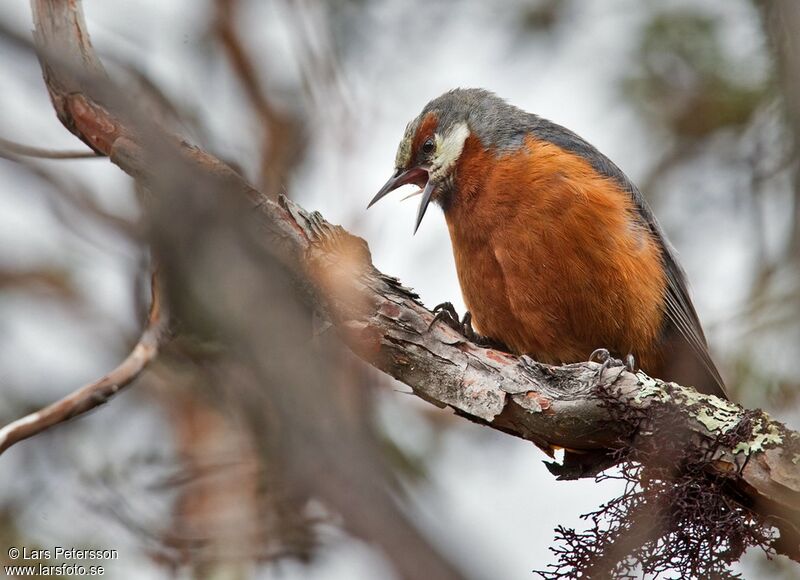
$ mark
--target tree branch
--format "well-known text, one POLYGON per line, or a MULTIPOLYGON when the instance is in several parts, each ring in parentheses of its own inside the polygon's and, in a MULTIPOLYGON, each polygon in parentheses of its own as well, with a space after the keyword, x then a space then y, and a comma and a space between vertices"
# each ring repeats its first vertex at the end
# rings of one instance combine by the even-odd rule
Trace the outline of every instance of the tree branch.
POLYGON ((60 160, 69 159, 77 159, 96 158, 100 156, 91 150, 85 151, 53 150, 25 145, 8 140, 0 138, 0 157, 5 157, 4 153, 8 154, 39 158, 44 159, 56 159, 60 160))
POLYGON ((270 99, 268 93, 258 77, 257 70, 237 29, 236 20, 240 6, 239 0, 215 0, 214 32, 230 62, 231 68, 258 118, 263 132, 260 155, 258 183, 260 190, 273 197, 277 197, 279 191, 289 175, 291 169, 301 161, 305 147, 303 135, 304 129, 299 119, 291 113, 279 110, 270 99))
MULTIPOLYGON (((310 282, 305 299, 328 318, 346 343, 359 357, 411 387, 416 395, 440 407, 451 406, 459 415, 547 447, 558 446, 590 452, 616 446, 621 432, 600 392, 612 392, 618 405, 642 411, 664 405, 682 410, 686 417, 686 427, 698 443, 717 450, 708 469, 731 477, 752 508, 795 534, 800 534, 800 435, 763 415, 749 426, 748 436, 734 444, 720 444, 725 434, 741 428, 748 416, 741 407, 720 399, 616 368, 599 375, 597 364, 585 363, 555 367, 532 362, 495 350, 479 347, 440 323, 429 329, 433 317, 413 292, 373 267, 366 242, 327 222, 317 213, 308 213, 285 198, 274 202, 258 192, 222 162, 199 150, 181 144, 179 153, 202 175, 212 178, 230 195, 239 195, 254 202, 268 239, 287 266, 302 274, 310 282)), ((88 84, 76 88, 68 69, 80 60, 90 65, 80 71, 89 76, 102 69, 92 51, 77 2, 34 0, 38 41, 49 39, 42 47, 56 55, 67 53, 64 66, 56 67, 46 58, 46 79, 56 110, 66 127, 128 173, 146 182, 156 178, 145 154, 149 142, 136 135, 144 130, 130 125, 129 105, 119 96, 115 102, 98 103, 88 84)), ((788 554, 800 560, 796 537, 789 533, 788 554)), ((648 433, 640 433, 636 444, 647 445, 648 433)))
POLYGON ((126 359, 108 374, 97 380, 82 387, 58 401, 40 410, 19 419, 0 429, 0 454, 5 451, 14 444, 87 412, 103 404, 134 380, 157 355, 160 342, 165 333, 167 318, 162 302, 157 274, 154 270, 151 279, 151 304, 146 326, 140 338, 126 359))

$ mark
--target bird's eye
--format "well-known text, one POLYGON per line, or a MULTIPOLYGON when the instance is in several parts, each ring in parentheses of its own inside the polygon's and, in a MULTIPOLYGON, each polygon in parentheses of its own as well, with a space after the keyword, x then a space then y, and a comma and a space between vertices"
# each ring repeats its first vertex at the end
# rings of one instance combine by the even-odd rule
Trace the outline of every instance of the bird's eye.
POLYGON ((422 153, 426 155, 430 155, 434 151, 435 147, 434 142, 432 139, 427 139, 423 144, 421 148, 422 153))

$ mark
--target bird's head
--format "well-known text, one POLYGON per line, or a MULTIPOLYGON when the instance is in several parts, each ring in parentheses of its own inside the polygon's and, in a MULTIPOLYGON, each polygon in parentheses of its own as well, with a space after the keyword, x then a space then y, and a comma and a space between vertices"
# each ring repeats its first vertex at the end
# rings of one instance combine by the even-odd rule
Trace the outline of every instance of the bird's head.
POLYGON ((421 198, 414 231, 418 229, 429 203, 434 201, 442 205, 446 203, 446 195, 453 195, 455 170, 462 154, 466 140, 474 133, 485 147, 489 147, 495 121, 502 119, 504 111, 512 107, 490 92, 480 89, 455 89, 444 94, 428 103, 417 117, 408 124, 397 151, 394 173, 369 203, 369 207, 392 191, 406 184, 413 184, 420 187, 421 198))

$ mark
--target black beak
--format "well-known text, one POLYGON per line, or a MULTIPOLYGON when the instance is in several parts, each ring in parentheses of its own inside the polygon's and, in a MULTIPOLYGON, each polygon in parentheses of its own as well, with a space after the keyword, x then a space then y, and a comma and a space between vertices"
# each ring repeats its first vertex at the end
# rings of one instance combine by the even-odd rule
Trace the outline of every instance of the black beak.
POLYGON ((429 173, 427 168, 423 167, 414 167, 407 170, 398 169, 371 200, 366 208, 369 208, 392 191, 406 184, 415 183, 419 185, 424 182, 425 186, 423 190, 414 231, 416 233, 428 206, 434 189, 434 185, 428 178, 429 173))
POLYGON ((426 185, 422 193, 416 221, 414 229, 414 233, 415 235, 420 225, 430 201, 434 188, 434 184, 432 180, 429 180, 426 185))

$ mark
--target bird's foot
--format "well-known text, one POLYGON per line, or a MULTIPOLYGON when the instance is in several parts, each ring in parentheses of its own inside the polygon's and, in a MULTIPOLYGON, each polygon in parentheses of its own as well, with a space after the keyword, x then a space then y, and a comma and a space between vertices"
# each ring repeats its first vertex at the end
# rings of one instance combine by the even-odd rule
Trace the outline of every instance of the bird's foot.
POLYGON ((469 311, 465 312, 463 318, 459 316, 457 311, 451 302, 444 302, 437 305, 433 308, 434 317, 429 326, 428 331, 432 328, 437 321, 441 321, 469 340, 472 341, 479 336, 474 330, 471 323, 472 317, 469 311))
POLYGON ((589 357, 589 362, 597 362, 601 365, 599 370, 597 379, 599 383, 602 378, 603 374, 607 369, 622 366, 629 372, 633 373, 636 369, 634 354, 629 353, 625 356, 624 361, 613 357, 607 349, 603 348, 598 348, 591 353, 589 357))
POLYGON ((464 313, 463 319, 459 317, 458 313, 452 303, 448 302, 444 302, 434 307, 434 317, 427 330, 430 330, 438 320, 450 327, 470 341, 480 346, 494 348, 505 349, 504 345, 488 337, 482 336, 475 331, 472 326, 472 314, 468 311, 464 313))

